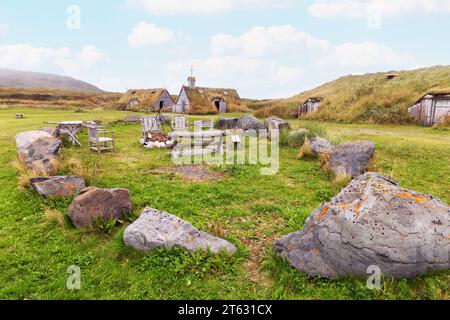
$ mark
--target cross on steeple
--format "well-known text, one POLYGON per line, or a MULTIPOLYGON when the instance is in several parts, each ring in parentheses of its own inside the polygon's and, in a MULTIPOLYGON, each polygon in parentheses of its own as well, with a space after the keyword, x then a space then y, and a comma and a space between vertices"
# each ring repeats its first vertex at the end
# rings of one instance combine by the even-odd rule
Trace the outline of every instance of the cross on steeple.
POLYGON ((191 72, 191 77, 194 77, 194 70, 192 65, 190 70, 191 72))

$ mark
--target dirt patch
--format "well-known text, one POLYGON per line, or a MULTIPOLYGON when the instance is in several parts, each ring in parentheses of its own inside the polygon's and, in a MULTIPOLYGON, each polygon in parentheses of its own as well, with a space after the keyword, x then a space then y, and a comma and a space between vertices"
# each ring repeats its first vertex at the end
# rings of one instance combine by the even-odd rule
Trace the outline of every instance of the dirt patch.
POLYGON ((165 173, 169 174, 172 173, 181 176, 183 180, 188 181, 212 181, 221 179, 224 175, 223 173, 216 171, 211 170, 209 166, 203 165, 180 165, 182 166, 168 167, 157 168, 152 172, 161 173, 165 173))

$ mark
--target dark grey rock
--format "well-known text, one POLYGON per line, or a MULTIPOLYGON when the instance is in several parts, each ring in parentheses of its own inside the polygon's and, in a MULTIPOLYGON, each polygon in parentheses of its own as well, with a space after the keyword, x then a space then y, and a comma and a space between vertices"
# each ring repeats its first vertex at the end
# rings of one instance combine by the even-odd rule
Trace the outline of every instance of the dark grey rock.
POLYGON ((256 131, 265 129, 265 127, 256 117, 248 115, 244 116, 243 116, 238 120, 237 127, 238 129, 247 130, 254 130, 256 131))
POLYGON ((123 189, 108 189, 92 188, 81 195, 75 198, 68 210, 68 215, 73 223, 78 228, 84 228, 93 225, 95 219, 99 219, 105 221, 112 219, 120 219, 132 212, 132 207, 129 190, 123 189))
POLYGON ((374 155, 375 147, 373 143, 369 141, 359 141, 355 142, 343 143, 337 146, 331 154, 328 164, 330 169, 336 174, 344 174, 352 177, 352 178, 356 177, 365 172, 367 166, 374 155))
POLYGON ((321 276, 327 278, 335 278, 351 276, 367 276, 368 266, 378 266, 384 275, 390 277, 407 278, 426 273, 450 269, 450 208, 438 199, 432 196, 401 188, 397 183, 375 173, 367 173, 355 180, 331 201, 322 205, 313 212, 306 222, 303 230, 288 235, 278 240, 274 246, 276 253, 284 258, 295 268, 312 276, 321 276))
POLYGON ((181 247, 191 252, 195 252, 198 249, 205 251, 209 248, 212 253, 216 254, 223 250, 231 254, 236 251, 236 247, 228 241, 211 235, 205 232, 199 231, 187 222, 177 217, 166 212, 150 208, 146 208, 138 219, 127 228, 124 233, 124 241, 126 245, 132 247, 137 250, 146 252, 158 247, 181 247))
POLYGON ((239 118, 221 118, 219 119, 218 128, 223 130, 232 129, 236 129, 238 124, 239 118))
POLYGON ((84 178, 80 177, 70 176, 56 176, 54 177, 42 177, 34 178, 30 179, 30 183, 34 190, 44 197, 54 196, 67 197, 73 196, 83 191, 86 187, 84 178))

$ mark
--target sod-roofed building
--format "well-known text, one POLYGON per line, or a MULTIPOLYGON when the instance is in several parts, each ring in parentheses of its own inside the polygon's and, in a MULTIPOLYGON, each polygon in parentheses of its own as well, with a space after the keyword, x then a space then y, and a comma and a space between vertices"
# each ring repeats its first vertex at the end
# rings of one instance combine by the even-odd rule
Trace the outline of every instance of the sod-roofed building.
POLYGON ((121 98, 119 102, 122 107, 127 110, 142 110, 159 111, 157 110, 166 111, 171 111, 173 106, 175 103, 171 96, 167 90, 162 88, 158 88, 156 89, 152 89, 128 90, 121 98))
POLYGON ((188 86, 183 86, 180 91, 176 104, 173 106, 172 111, 176 113, 201 114, 206 114, 225 113, 230 111, 228 110, 241 106, 241 100, 239 94, 235 89, 217 88, 196 87, 196 78, 192 76, 188 78, 188 86))
POLYGON ((299 118, 303 116, 305 116, 312 113, 316 111, 322 103, 323 102, 323 98, 319 97, 310 97, 301 105, 298 108, 297 114, 299 118))
POLYGON ((450 115, 450 90, 442 90, 438 91, 430 92, 417 101, 415 105, 409 108, 408 110, 413 119, 419 123, 424 126, 432 126, 437 123, 443 118, 450 115))

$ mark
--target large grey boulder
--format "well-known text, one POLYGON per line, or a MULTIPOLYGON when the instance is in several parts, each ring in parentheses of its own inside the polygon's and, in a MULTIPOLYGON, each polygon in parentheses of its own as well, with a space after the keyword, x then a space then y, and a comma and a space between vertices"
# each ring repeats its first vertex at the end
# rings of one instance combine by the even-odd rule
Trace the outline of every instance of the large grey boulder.
POLYGON ((205 232, 199 231, 187 222, 177 217, 166 212, 150 208, 146 208, 138 219, 127 228, 124 233, 124 241, 126 245, 132 247, 137 250, 147 252, 158 247, 180 247, 194 253, 197 249, 205 251, 209 248, 212 253, 216 254, 223 250, 231 254, 236 251, 236 247, 228 241, 211 235, 205 232))
POLYGON ((237 126, 238 129, 247 130, 254 130, 256 131, 265 129, 265 126, 255 117, 250 115, 247 115, 240 117, 238 121, 237 126))
POLYGON ((34 178, 30 179, 30 183, 33 188, 37 193, 46 198, 50 196, 68 197, 73 196, 83 191, 86 187, 84 178, 80 177, 70 176, 57 176, 53 177, 42 177, 34 178))
POLYGON ((238 124, 239 118, 220 118, 218 124, 218 128, 223 130, 232 129, 236 129, 238 124))
POLYGON ((438 199, 432 196, 401 188, 397 183, 375 173, 367 173, 355 180, 331 201, 322 205, 313 212, 306 222, 303 230, 287 235, 276 242, 274 248, 277 254, 283 257, 295 268, 312 276, 321 276, 327 278, 334 278, 350 276, 367 276, 367 271, 370 266, 378 266, 384 275, 401 278, 410 277, 431 272, 450 269, 450 208, 438 199))
POLYGON ((343 143, 337 146, 331 154, 328 164, 329 168, 336 174, 344 174, 354 178, 365 172, 367 166, 374 155, 375 147, 373 143, 369 141, 359 141, 353 142, 343 143))
POLYGON ((317 154, 331 154, 333 151, 333 147, 331 143, 327 140, 323 138, 319 137, 314 138, 310 140, 310 145, 313 152, 317 154))
POLYGON ((25 132, 17 134, 15 138, 19 156, 30 170, 45 171, 42 173, 50 173, 52 170, 52 161, 57 159, 62 143, 60 139, 56 138, 46 131, 38 130, 25 132))
POLYGON ((286 121, 280 118, 275 116, 271 116, 271 117, 265 119, 264 124, 265 128, 269 131, 268 132, 269 137, 272 137, 273 132, 277 131, 280 133, 284 131, 287 131, 291 129, 290 124, 286 121))
POLYGON ((75 198, 68 210, 68 216, 77 228, 85 228, 93 225, 96 219, 103 221, 114 219, 120 219, 131 213, 132 207, 129 190, 123 189, 107 189, 93 188, 75 198))

